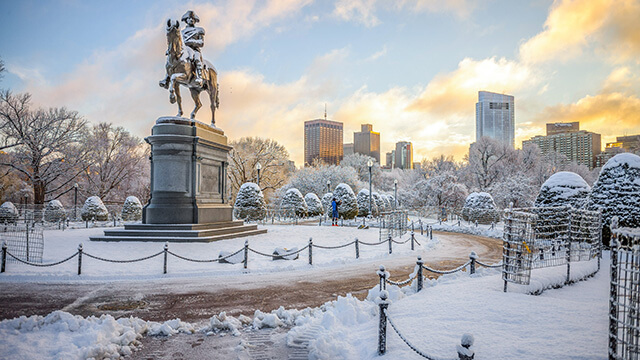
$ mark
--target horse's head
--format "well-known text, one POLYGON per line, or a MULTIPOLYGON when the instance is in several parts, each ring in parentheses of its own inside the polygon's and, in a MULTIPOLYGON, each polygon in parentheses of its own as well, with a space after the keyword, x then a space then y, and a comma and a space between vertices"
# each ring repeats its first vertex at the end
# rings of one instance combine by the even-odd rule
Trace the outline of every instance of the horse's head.
POLYGON ((180 32, 180 25, 179 21, 173 21, 169 18, 166 23, 166 28, 165 28, 167 36, 168 50, 168 54, 174 53, 179 56, 182 51, 182 40, 180 32))

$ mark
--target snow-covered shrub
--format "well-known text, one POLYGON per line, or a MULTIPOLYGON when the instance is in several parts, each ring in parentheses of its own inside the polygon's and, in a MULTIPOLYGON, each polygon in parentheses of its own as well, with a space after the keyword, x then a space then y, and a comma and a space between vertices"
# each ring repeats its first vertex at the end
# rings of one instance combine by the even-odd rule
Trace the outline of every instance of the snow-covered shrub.
POLYGON ((137 221, 141 220, 143 207, 140 201, 137 197, 133 196, 128 196, 125 201, 121 213, 122 220, 127 221, 137 221))
POLYGON ((263 219, 266 215, 266 203, 262 192, 258 185, 251 182, 243 183, 238 192, 234 205, 234 215, 237 219, 256 220, 263 219))
POLYGON ((52 200, 46 205, 44 212, 44 220, 48 222, 57 222, 66 219, 66 212, 62 204, 59 200, 52 200))
POLYGON ((587 209, 592 210, 602 209, 603 233, 603 242, 608 245, 610 236, 610 221, 613 216, 618 216, 619 220, 619 226, 640 228, 640 156, 629 153, 623 153, 617 155, 612 158, 603 166, 587 200, 587 209))
POLYGON ((389 197, 387 194, 381 194, 381 197, 384 202, 385 206, 385 211, 389 211, 393 210, 393 204, 390 202, 389 197))
POLYGON ((81 213, 82 220, 86 221, 89 220, 105 221, 108 220, 108 211, 104 204, 98 196, 90 196, 85 202, 82 208, 81 213))
POLYGON ((379 193, 375 192, 372 193, 373 200, 374 200, 377 207, 378 214, 387 211, 386 205, 382 197, 379 193))
POLYGON ((335 189, 334 193, 333 193, 336 198, 341 201, 341 206, 340 204, 338 208, 339 216, 345 219, 350 219, 355 218, 358 214, 358 206, 356 196, 350 186, 344 183, 340 183, 335 189))
POLYGON ((400 207, 398 202, 397 202, 395 198, 392 194, 388 194, 387 197, 390 203, 390 209, 394 210, 400 207), (394 207, 395 205, 395 208, 394 207))
POLYGON ((19 213, 17 209, 12 202, 7 201, 0 206, 0 223, 4 222, 5 223, 15 223, 19 215, 19 213))
POLYGON ((313 216, 322 215, 324 212, 323 204, 322 203, 318 196, 314 193, 309 193, 305 195, 304 199, 308 207, 308 214, 309 216, 313 216))
POLYGON ((280 206, 281 210, 299 216, 307 216, 308 208, 303 196, 299 190, 295 188, 292 188, 287 191, 282 200, 280 206))
POLYGON ((569 205, 575 208, 583 208, 585 204, 590 191, 590 187, 581 176, 573 172, 564 171, 553 174, 542 186, 539 193, 535 201, 535 207, 553 207, 569 205))
POLYGON ((464 220, 473 222, 478 221, 478 223, 487 224, 494 222, 498 222, 500 219, 500 213, 497 209, 492 196, 485 192, 473 192, 467 196, 462 212, 462 216, 464 220))
POLYGON ((334 194, 330 192, 325 194, 324 194, 321 201, 325 212, 328 216, 331 216, 332 212, 332 207, 331 205, 334 194))
POLYGON ((369 213, 370 200, 369 191, 368 189, 363 189, 359 191, 357 196, 358 216, 370 216, 368 215, 377 216, 378 212, 377 206, 374 198, 371 196, 371 206, 372 214, 369 213))

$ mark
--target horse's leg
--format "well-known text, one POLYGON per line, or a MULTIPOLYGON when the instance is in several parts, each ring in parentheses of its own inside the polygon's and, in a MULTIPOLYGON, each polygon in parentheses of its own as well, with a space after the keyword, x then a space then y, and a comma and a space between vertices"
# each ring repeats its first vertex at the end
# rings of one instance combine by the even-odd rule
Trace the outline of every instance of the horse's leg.
POLYGON ((210 82, 209 86, 207 90, 209 95, 210 100, 211 118, 211 125, 215 127, 215 116, 216 104, 217 90, 218 92, 217 84, 212 81, 211 76, 210 78, 210 82))
POLYGON ((175 90, 176 98, 178 106, 178 110, 177 117, 181 117, 183 113, 181 101, 182 101, 180 91, 179 83, 176 82, 175 85, 175 90))
POLYGON ((190 88, 191 95, 195 104, 194 110, 192 111, 191 115, 191 119, 195 119, 195 116, 198 110, 201 108, 202 104, 200 100, 200 90, 192 88, 190 88))

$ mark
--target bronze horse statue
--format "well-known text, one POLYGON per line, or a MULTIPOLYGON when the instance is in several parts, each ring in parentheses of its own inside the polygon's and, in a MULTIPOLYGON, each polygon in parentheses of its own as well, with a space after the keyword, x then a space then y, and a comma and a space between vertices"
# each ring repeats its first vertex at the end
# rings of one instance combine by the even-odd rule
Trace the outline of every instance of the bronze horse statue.
POLYGON ((187 51, 194 51, 188 47, 183 46, 183 41, 180 29, 180 24, 178 21, 172 22, 169 18, 166 25, 166 31, 168 47, 167 53, 166 72, 166 77, 158 83, 160 86, 169 89, 170 94, 169 99, 172 104, 177 102, 178 106, 178 112, 177 116, 182 116, 183 112, 181 103, 182 99, 180 93, 180 84, 188 87, 195 104, 195 106, 190 116, 194 120, 197 112, 202 106, 200 99, 200 93, 205 89, 209 95, 211 111, 212 115, 211 124, 215 126, 215 111, 219 106, 217 73, 213 65, 209 61, 204 61, 203 81, 202 85, 197 84, 195 74, 195 66, 189 58, 187 51))

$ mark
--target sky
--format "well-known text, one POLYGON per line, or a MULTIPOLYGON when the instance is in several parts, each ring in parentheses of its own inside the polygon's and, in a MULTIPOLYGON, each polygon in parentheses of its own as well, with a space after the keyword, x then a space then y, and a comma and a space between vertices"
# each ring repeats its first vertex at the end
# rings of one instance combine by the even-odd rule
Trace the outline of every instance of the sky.
MULTIPOLYGON (((616 136, 640 134, 640 0, 533 0, 527 1, 473 0, 283 0, 157 1, 0 0, 0 56, 7 66, 0 87, 32 94, 34 106, 71 108, 93 123, 108 122, 124 127, 139 137, 148 136, 157 117, 177 114, 177 107, 168 102, 168 91, 158 86, 165 73, 166 34, 164 28, 167 19, 180 19, 187 10, 195 10, 206 33, 202 55, 216 66, 220 88, 220 107, 216 113, 216 123, 232 141, 247 136, 271 137, 286 147, 298 167, 303 164, 303 121, 324 117, 325 103, 328 119, 344 122, 344 143, 353 142, 353 131, 360 131, 360 124, 368 123, 381 133, 381 153, 391 151, 397 141, 412 141, 416 161, 445 154, 461 160, 475 138, 475 105, 479 89, 515 95, 516 145, 535 135, 543 135, 545 122, 580 121, 580 128, 602 134, 602 145, 614 141, 616 136)), ((210 118, 208 98, 202 93, 203 107, 196 118, 207 123, 210 118)), ((188 116, 194 104, 184 88, 183 105, 188 116)))

